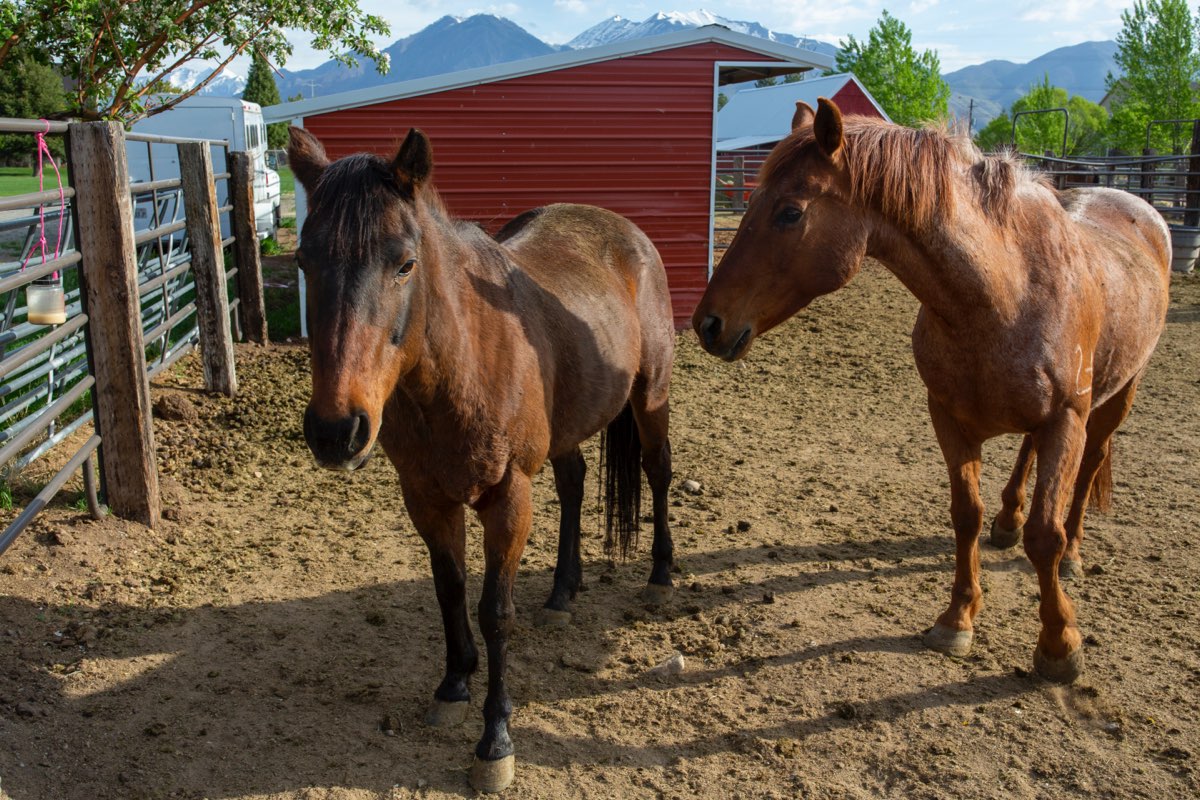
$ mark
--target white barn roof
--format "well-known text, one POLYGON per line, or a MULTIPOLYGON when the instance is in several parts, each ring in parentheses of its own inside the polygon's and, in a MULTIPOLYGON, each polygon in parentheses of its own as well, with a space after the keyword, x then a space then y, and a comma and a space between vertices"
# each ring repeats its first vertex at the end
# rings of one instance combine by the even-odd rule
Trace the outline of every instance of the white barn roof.
POLYGON ((408 81, 403 81, 262 108, 267 123, 287 121, 308 116, 474 85, 488 83, 561 69, 709 42, 727 45, 777 59, 776 65, 765 62, 747 67, 744 74, 731 74, 722 82, 730 83, 750 80, 767 75, 788 73, 803 69, 827 69, 834 63, 829 56, 735 32, 718 25, 709 25, 664 35, 558 53, 408 81))
POLYGON ((732 95, 717 116, 717 137, 720 149, 734 149, 778 141, 789 133, 796 102, 803 101, 815 108, 819 97, 832 97, 848 83, 853 82, 886 120, 891 120, 862 84, 853 74, 847 73, 760 88, 746 89, 732 95), (735 145, 726 140, 746 141, 735 145))

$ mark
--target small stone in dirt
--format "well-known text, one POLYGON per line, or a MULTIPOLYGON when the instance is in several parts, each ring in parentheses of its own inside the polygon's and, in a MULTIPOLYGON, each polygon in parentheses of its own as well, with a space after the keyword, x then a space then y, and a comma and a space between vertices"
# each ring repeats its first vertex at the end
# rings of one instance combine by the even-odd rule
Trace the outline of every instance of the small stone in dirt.
POLYGON ((853 704, 847 701, 843 701, 834 704, 834 710, 838 717, 849 720, 857 718, 857 710, 853 704))
POLYGON ((403 730, 402 724, 400 720, 391 714, 385 714, 380 721, 380 729, 383 734, 387 736, 395 736, 397 732, 403 730))
POLYGON ((73 536, 65 530, 60 528, 53 528, 48 531, 48 537, 49 543, 53 546, 65 546, 69 544, 73 541, 73 536))
POLYGON ((366 614, 365 621, 369 624, 375 626, 382 626, 386 624, 387 620, 384 614, 378 611, 373 611, 366 614))
POLYGON ((1095 647, 1100 646, 1100 640, 1093 634, 1088 634, 1084 639, 1084 644, 1086 645, 1095 647))
MULTIPOLYGON (((164 519, 175 522, 183 520, 183 513, 178 507, 170 506, 172 507, 167 507, 162 510, 162 515, 164 519)), ((170 544, 174 544, 177 542, 170 541, 171 536, 167 538, 170 544)))
POLYGON ((184 396, 176 394, 167 394, 158 398, 153 405, 153 413, 162 420, 192 422, 199 420, 199 414, 193 403, 184 396))
POLYGON ((1086 573, 1090 575, 1102 575, 1106 573, 1105 568, 1101 565, 1095 564, 1086 568, 1086 573))
POLYGON ((834 504, 830 504, 829 509, 828 509, 830 513, 835 513, 839 511, 838 505, 834 504))
POLYGON ((685 668, 685 660, 683 655, 679 652, 675 652, 668 658, 646 671, 646 675, 663 676, 671 676, 681 674, 685 668))
POLYGON ((776 600, 774 592, 768 592, 763 593, 762 600, 762 604, 774 604, 776 600))
POLYGON ((737 531, 742 533, 747 532, 751 529, 751 522, 744 520, 739 520, 737 523, 737 531))
POLYGON ((32 706, 26 703, 18 703, 15 708, 15 711, 19 717, 30 718, 36 716, 36 709, 32 706))
POLYGON ((689 479, 683 481, 681 484, 681 489, 685 492, 692 495, 698 495, 702 493, 703 489, 702 484, 694 480, 689 479))
POLYGON ((697 581, 693 581, 689 587, 690 591, 695 592, 700 592, 703 590, 703 586, 697 581))
POLYGON ((1172 746, 1159 751, 1162 757, 1173 760, 1189 760, 1192 754, 1187 750, 1176 746, 1172 746))
POLYGON ((725 585, 721 587, 722 594, 728 595, 732 595, 737 592, 737 588, 732 585, 725 585))
POLYGON ((429 784, 425 779, 417 779, 416 785, 418 789, 424 788, 429 784))
POLYGON ((159 736, 166 732, 167 728, 166 724, 162 722, 155 722, 145 727, 143 733, 148 736, 155 737, 159 736))

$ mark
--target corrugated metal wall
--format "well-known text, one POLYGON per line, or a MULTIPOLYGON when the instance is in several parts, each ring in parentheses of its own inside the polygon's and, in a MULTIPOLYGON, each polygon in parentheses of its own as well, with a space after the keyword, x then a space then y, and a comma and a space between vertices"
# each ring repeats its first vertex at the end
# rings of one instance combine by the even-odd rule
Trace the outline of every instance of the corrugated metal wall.
POLYGON ((554 202, 581 202, 605 207, 631 218, 655 241, 667 268, 677 325, 685 325, 707 282, 715 61, 769 61, 763 55, 713 43, 707 43, 306 117, 303 125, 321 139, 332 159, 364 150, 390 157, 410 127, 420 127, 431 137, 435 158, 434 181, 454 215, 479 222, 492 232, 521 211, 554 202))

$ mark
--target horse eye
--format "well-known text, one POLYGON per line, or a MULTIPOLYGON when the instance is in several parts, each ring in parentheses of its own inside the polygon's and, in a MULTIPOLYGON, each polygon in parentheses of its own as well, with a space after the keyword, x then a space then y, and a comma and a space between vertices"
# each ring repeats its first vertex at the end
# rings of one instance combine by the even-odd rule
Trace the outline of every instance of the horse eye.
POLYGON ((781 210, 777 215, 776 220, 779 224, 788 225, 796 223, 801 219, 803 212, 799 209, 792 206, 788 206, 781 210))
POLYGON ((415 266, 416 260, 410 258, 401 264, 397 272, 396 277, 399 279, 406 277, 412 270, 415 266))

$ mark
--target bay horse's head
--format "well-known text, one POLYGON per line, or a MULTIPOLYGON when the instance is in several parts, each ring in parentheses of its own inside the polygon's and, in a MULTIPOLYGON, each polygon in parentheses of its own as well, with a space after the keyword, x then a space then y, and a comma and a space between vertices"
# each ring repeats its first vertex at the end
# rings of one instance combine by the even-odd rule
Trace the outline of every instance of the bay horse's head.
POLYGON ((421 240, 436 201, 424 196, 434 191, 427 183, 432 167, 431 147, 424 133, 412 129, 392 161, 362 153, 330 163, 320 142, 308 132, 294 127, 290 128, 289 163, 308 196, 308 210, 296 256, 306 280, 313 391, 304 419, 305 438, 317 462, 331 469, 354 469, 365 463, 379 431, 384 406, 401 375, 414 363, 421 341, 408 333, 424 328, 424 310, 419 292, 423 258, 430 254, 430 244, 421 240))
POLYGON ((867 228, 862 210, 851 205, 850 176, 844 157, 842 116, 836 105, 822 97, 817 111, 800 101, 792 121, 793 132, 769 155, 738 230, 693 316, 693 325, 706 351, 730 361, 743 357, 754 338, 789 318, 817 297, 840 289, 856 274, 866 250, 867 228))

